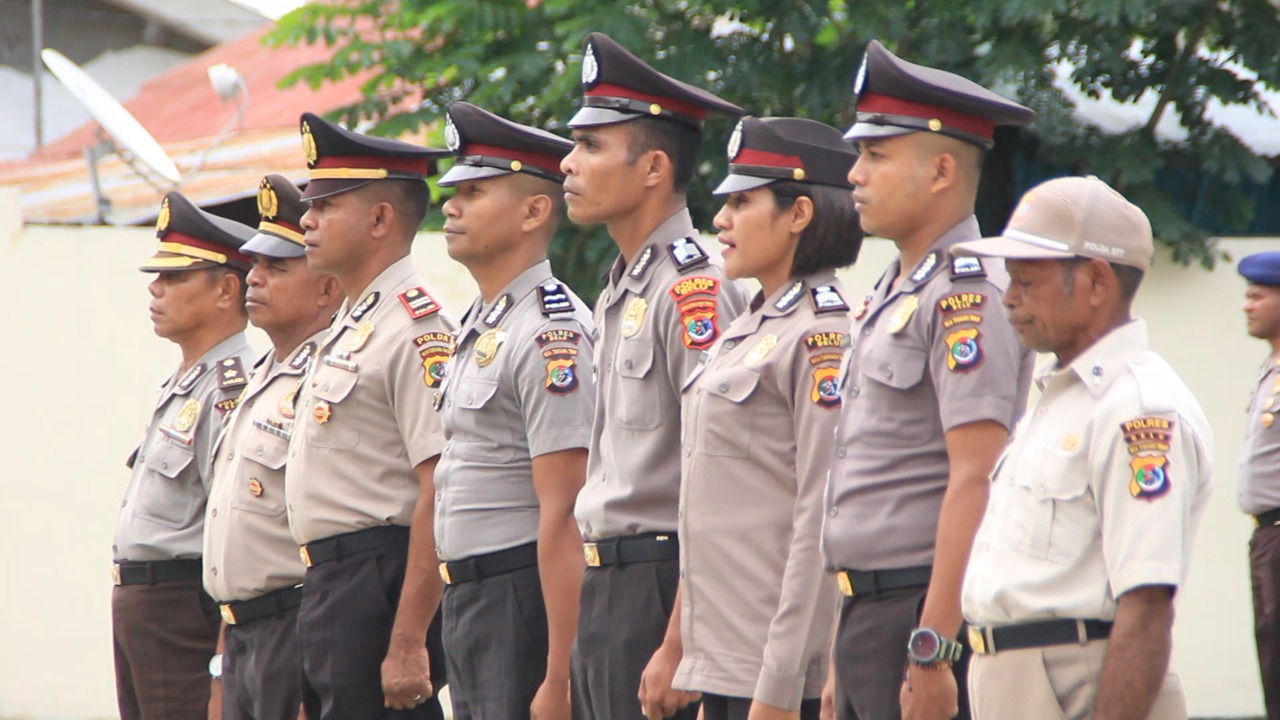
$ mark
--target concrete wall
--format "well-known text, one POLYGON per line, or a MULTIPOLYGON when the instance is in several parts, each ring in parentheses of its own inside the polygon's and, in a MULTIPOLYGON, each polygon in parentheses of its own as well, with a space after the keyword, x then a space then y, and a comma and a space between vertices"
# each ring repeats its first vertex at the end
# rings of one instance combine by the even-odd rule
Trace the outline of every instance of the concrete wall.
MULTIPOLYGON (((115 718, 109 613, 111 541, 114 516, 128 479, 123 461, 140 436, 157 387, 177 362, 176 348, 153 336, 145 310, 147 278, 135 266, 152 251, 154 236, 144 229, 15 228, 0 206, 0 300, 6 331, 0 354, 4 407, 0 420, 0 688, 0 717, 115 718)), ((1245 402, 1266 347, 1246 336, 1239 306, 1244 286, 1229 262, 1212 272, 1178 267, 1163 256, 1140 295, 1139 312, 1149 321, 1155 345, 1185 377, 1204 405, 1216 431, 1217 489, 1200 534, 1190 585, 1181 593, 1175 640, 1175 664, 1183 676, 1193 715, 1222 717, 1261 715, 1260 689, 1253 655, 1246 547, 1251 525, 1235 508, 1234 489, 1245 402)), ((440 236, 423 235, 414 253, 419 267, 455 317, 464 309, 475 288, 463 270, 446 257, 440 236)), ((869 242, 861 265, 846 275, 846 284, 858 300, 893 254, 889 243, 869 242)), ((1280 240, 1231 240, 1223 244, 1236 258, 1255 250, 1280 248, 1280 240)))

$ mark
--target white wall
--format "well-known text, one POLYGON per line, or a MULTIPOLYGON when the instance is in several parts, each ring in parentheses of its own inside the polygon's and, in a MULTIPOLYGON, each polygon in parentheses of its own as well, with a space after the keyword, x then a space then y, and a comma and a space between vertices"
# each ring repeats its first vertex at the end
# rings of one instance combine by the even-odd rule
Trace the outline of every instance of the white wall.
MULTIPOLYGON (((147 277, 135 268, 153 250, 154 236, 144 229, 33 227, 11 233, 4 198, 0 198, 0 305, 6 330, 0 349, 3 407, 0 411, 0 495, 0 717, 115 718, 109 607, 111 534, 116 511, 129 476, 122 462, 141 434, 157 386, 178 362, 175 348, 152 334, 145 310, 147 277)), ((1242 431, 1244 405, 1265 346, 1246 337, 1239 307, 1244 285, 1228 262, 1213 272, 1177 267, 1163 257, 1140 295, 1139 310, 1149 321, 1155 345, 1184 376, 1203 403, 1217 433, 1218 487, 1200 533, 1192 577, 1180 600, 1175 659, 1187 689, 1193 715, 1240 716, 1260 714, 1261 702, 1252 644, 1245 543, 1252 528, 1234 505, 1235 464, 1242 431)), ((466 273, 446 257, 440 236, 423 235, 414 253, 419 267, 455 317, 464 310, 475 288, 466 273)), ((846 283, 855 300, 868 289, 893 252, 890 245, 870 242, 859 267, 847 274, 846 283)), ((1223 245, 1237 257, 1259 249, 1280 249, 1280 240, 1232 240, 1223 245)))

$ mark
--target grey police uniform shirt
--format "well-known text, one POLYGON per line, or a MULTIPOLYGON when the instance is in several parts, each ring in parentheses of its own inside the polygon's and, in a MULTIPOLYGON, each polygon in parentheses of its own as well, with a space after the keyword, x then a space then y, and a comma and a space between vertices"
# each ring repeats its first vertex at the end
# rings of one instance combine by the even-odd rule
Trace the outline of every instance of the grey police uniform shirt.
POLYGON ((213 479, 205 520, 203 583, 210 596, 219 602, 249 600, 264 594, 301 583, 305 569, 291 533, 285 509, 285 468, 291 431, 296 417, 296 398, 306 372, 327 329, 305 340, 281 362, 274 361, 274 349, 259 363, 214 448, 213 479))
POLYGON ((896 260, 855 313, 842 379, 843 406, 827 490, 823 548, 828 567, 866 571, 932 565, 937 521, 950 475, 944 433, 964 424, 990 420, 1012 429, 1025 406, 1033 367, 1029 352, 1021 349, 1001 301, 1009 281, 1001 263, 951 255, 952 245, 981 237, 977 221, 971 216, 944 233, 894 290, 890 288, 900 269, 896 260))
POLYGON ((1257 384, 1249 403, 1244 447, 1240 460, 1237 489, 1238 504, 1245 513, 1257 515, 1280 508, 1280 427, 1276 423, 1280 410, 1280 360, 1268 358, 1259 371, 1257 384))
POLYGON ((540 509, 533 482, 532 457, 589 446, 595 396, 592 374, 592 321, 586 304, 552 276, 550 262, 543 261, 522 272, 488 304, 477 298, 464 320, 438 402, 447 443, 435 472, 436 497, 434 526, 437 555, 446 562, 507 549, 537 540, 540 509))
POLYGON ((291 435, 286 472, 286 503, 292 535, 299 545, 344 533, 386 525, 410 526, 420 487, 414 467, 440 454, 445 441, 433 400, 447 366, 455 325, 441 313, 441 307, 427 290, 408 256, 390 265, 361 293, 353 306, 345 303, 317 352, 297 400, 297 415, 291 435))
POLYGON ((715 263, 698 243, 688 210, 681 209, 655 228, 628 265, 619 257, 609 271, 607 285, 594 310, 596 330, 595 359, 598 392, 585 485, 577 498, 575 513, 582 534, 588 541, 649 532, 671 532, 676 529, 680 478, 680 394, 685 380, 702 354, 746 305, 746 293, 737 283, 726 280, 718 258, 715 263))
POLYGON ((962 591, 963 616, 973 625, 992 626, 1055 618, 1113 620, 1120 595, 1144 585, 1182 586, 1189 568, 1195 532, 1209 500, 1212 483, 1212 436, 1207 418, 1192 393, 1165 360, 1149 349, 1146 324, 1137 319, 1107 333, 1064 369, 1053 365, 1036 381, 1043 392, 1035 408, 1021 421, 994 471, 989 503, 974 543, 962 591))
POLYGON ((684 396, 683 461, 680 512, 682 659, 673 682, 676 687, 756 700, 794 712, 804 698, 817 698, 826 679, 837 596, 836 584, 824 570, 820 547, 825 480, 840 403, 837 374, 848 338, 848 305, 833 271, 825 271, 788 283, 734 321, 687 382, 684 396))
POLYGON ((133 473, 117 518, 113 543, 114 561, 158 561, 201 558, 205 508, 212 475, 212 449, 226 415, 235 407, 236 400, 249 379, 247 373, 254 356, 243 332, 229 336, 201 356, 184 374, 171 377, 163 386, 142 443, 128 461, 133 473))

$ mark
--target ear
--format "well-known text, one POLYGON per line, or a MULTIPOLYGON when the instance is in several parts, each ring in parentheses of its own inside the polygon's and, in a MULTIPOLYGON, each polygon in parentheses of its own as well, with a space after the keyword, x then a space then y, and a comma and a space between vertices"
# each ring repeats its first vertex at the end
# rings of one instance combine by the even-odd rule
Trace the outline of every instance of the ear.
POLYGON ((225 272, 217 280, 217 306, 221 309, 233 309, 239 306, 243 312, 242 288, 244 281, 240 275, 234 272, 225 272))
POLYGON ((537 229, 546 223, 551 216, 554 206, 552 201, 546 194, 538 194, 525 197, 522 203, 523 209, 521 227, 522 232, 529 233, 537 229))
POLYGON ((937 194, 957 185, 959 181, 959 164, 954 154, 947 152, 943 152, 934 156, 931 161, 931 167, 930 190, 933 194, 937 194))
POLYGON ((395 209, 391 203, 386 201, 380 201, 375 203, 369 208, 370 230, 372 237, 380 239, 388 235, 397 220, 395 209))
POLYGON ((1105 304, 1110 296, 1119 292, 1119 286, 1118 279, 1109 263, 1103 260, 1095 258, 1089 260, 1085 275, 1089 284, 1087 289, 1091 307, 1100 307, 1105 304))
POLYGON ((790 219, 789 228, 792 234, 797 235, 801 234, 813 220, 814 210, 813 202, 811 198, 805 196, 801 196, 796 198, 790 210, 791 217, 790 219))
POLYGON ((342 288, 336 276, 330 275, 321 275, 318 282, 319 292, 317 300, 317 307, 326 308, 337 301, 342 293, 342 288))
POLYGON ((665 183, 673 183, 672 175, 674 170, 672 160, 663 150, 650 150, 636 161, 645 168, 644 183, 645 187, 657 187, 665 183))

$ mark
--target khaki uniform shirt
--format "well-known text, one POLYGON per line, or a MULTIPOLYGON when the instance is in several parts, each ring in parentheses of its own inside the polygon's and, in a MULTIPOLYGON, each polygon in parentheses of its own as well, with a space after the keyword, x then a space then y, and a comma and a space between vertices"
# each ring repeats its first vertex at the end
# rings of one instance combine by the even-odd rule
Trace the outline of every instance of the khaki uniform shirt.
POLYGON ((410 526, 420 487, 413 468, 441 453, 444 435, 432 403, 451 353, 454 323, 441 314, 440 307, 425 288, 409 256, 387 267, 361 294, 353 307, 344 305, 319 348, 297 399, 297 415, 291 436, 286 474, 286 497, 290 526, 295 540, 302 545, 339 534, 384 525, 410 526))
POLYGON ((984 262, 975 257, 953 257, 948 249, 957 243, 981 237, 978 224, 972 216, 946 232, 912 270, 901 269, 895 260, 854 316, 851 347, 842 376, 843 405, 829 481, 823 548, 829 567, 864 571, 932 565, 937 522, 949 478, 945 432, 962 425, 990 420, 1012 429, 1025 404, 1032 370, 1030 353, 1021 349, 1001 301, 1009 279, 1001 263, 984 262), (896 291, 890 288, 899 271, 907 273, 896 291))
POLYGON ((680 477, 680 390, 698 359, 745 306, 745 293, 737 283, 725 280, 722 268, 694 241, 695 232, 687 209, 680 210, 657 227, 626 267, 620 257, 609 271, 608 282, 595 308, 597 396, 586 482, 574 509, 583 537, 592 540, 650 532, 675 531, 680 477))
POLYGON ((532 457, 589 445, 595 393, 592 371, 592 322, 586 305, 552 275, 549 262, 543 261, 522 272, 488 305, 477 299, 462 324, 450 370, 441 390, 441 416, 447 444, 436 470, 435 534, 438 557, 451 561, 515 547, 538 539, 539 505, 533 482, 532 457))
POLYGON ((798 710, 802 699, 819 697, 826 677, 837 591, 823 567, 820 544, 826 471, 840 406, 837 374, 848 335, 848 310, 839 281, 830 270, 789 283, 766 300, 758 295, 750 313, 736 318, 686 384, 683 420, 683 473, 680 500, 682 636, 684 655, 675 678, 675 686, 734 697, 748 697, 789 710, 798 710))
POLYGON ((205 521, 203 581, 207 592, 220 603, 249 599, 301 583, 305 571, 285 513, 285 464, 288 452, 289 438, 296 414, 295 400, 307 369, 326 330, 305 341, 282 362, 274 361, 274 349, 256 368, 236 410, 230 415, 214 449, 214 476, 205 521))
POLYGON ((986 626, 1053 618, 1113 620, 1118 596, 1142 585, 1181 586, 1187 574, 1195 532, 1208 500, 1212 482, 1211 433, 1208 421, 1187 386, 1161 357, 1149 349, 1145 323, 1138 319, 1108 333, 1066 368, 1054 367, 1037 381, 1043 393, 1034 411, 1022 420, 994 472, 989 503, 974 545, 962 593, 963 612, 969 623, 986 626))
POLYGON ((160 396, 142 443, 127 460, 133 474, 118 514, 113 543, 114 561, 157 561, 200 558, 207 494, 212 478, 212 449, 224 418, 235 406, 236 400, 248 381, 247 369, 252 362, 252 352, 242 331, 223 340, 203 355, 186 373, 169 378, 161 388, 160 396))
POLYGON ((1280 508, 1280 427, 1276 427, 1277 416, 1280 412, 1280 361, 1268 359, 1260 369, 1257 385, 1249 404, 1245 442, 1239 469, 1237 491, 1239 505, 1244 512, 1257 515, 1280 508))

